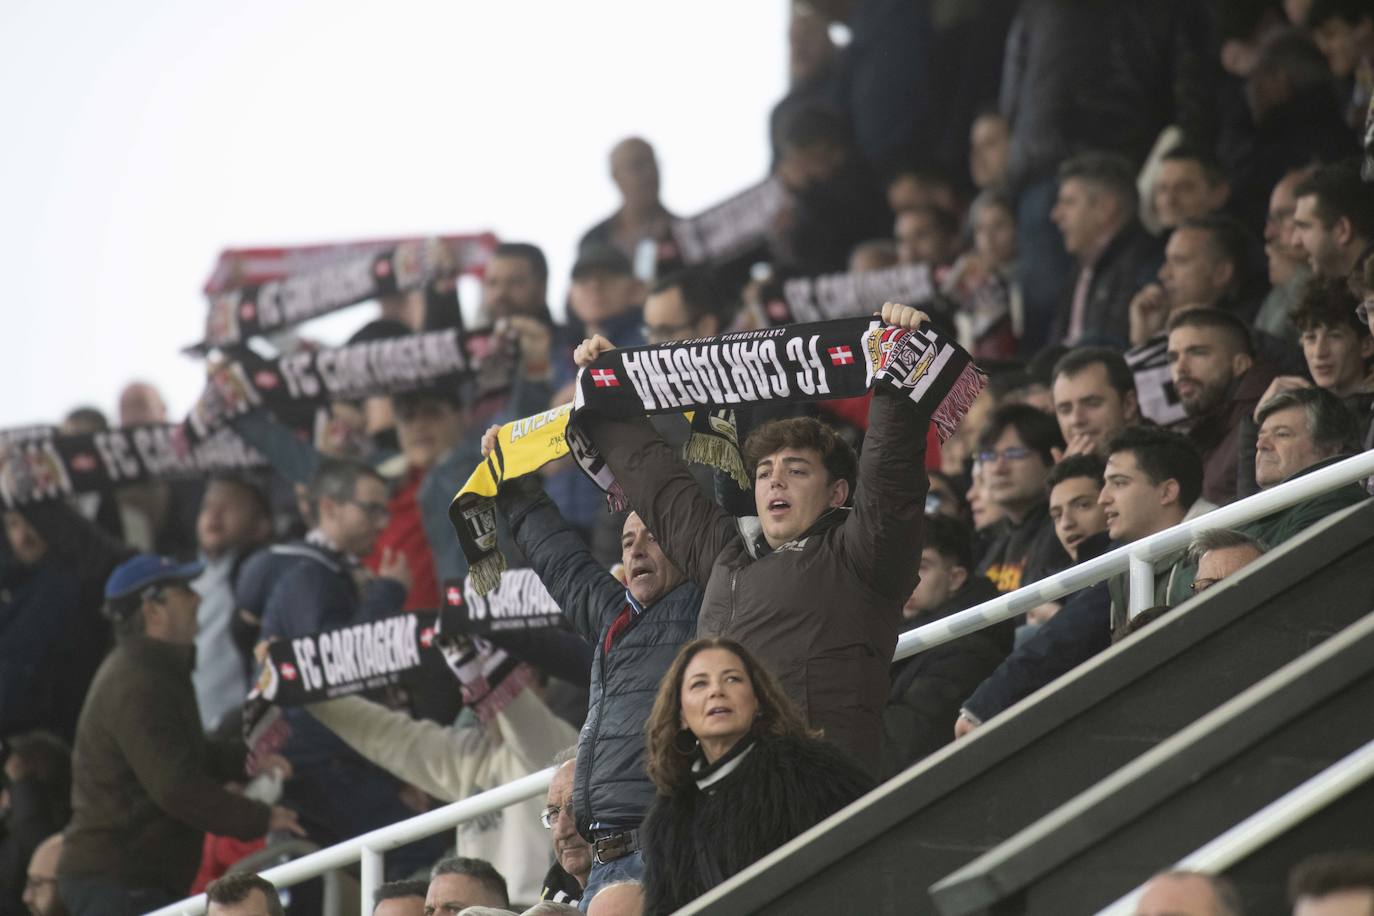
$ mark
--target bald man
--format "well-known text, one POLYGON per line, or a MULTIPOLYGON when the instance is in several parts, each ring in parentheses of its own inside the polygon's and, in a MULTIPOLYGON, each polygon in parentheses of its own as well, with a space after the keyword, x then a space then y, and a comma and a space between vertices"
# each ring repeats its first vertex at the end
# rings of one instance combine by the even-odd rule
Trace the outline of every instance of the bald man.
POLYGON ((37 847, 30 860, 22 900, 31 916, 67 916, 67 911, 63 905, 58 893, 56 877, 58 861, 62 853, 63 837, 59 832, 47 838, 37 847))
POLYGON ((653 147, 641 137, 629 137, 616 144, 609 156, 610 176, 620 195, 622 205, 615 213, 586 232, 579 242, 579 252, 589 247, 608 245, 617 249, 633 263, 635 276, 645 281, 668 272, 678 263, 678 254, 672 241, 671 223, 674 218, 661 201, 659 168, 653 147))
POLYGON ((1171 871, 1154 876, 1145 886, 1135 911, 1135 916, 1242 916, 1238 894, 1230 882, 1221 877, 1187 871, 1171 871))

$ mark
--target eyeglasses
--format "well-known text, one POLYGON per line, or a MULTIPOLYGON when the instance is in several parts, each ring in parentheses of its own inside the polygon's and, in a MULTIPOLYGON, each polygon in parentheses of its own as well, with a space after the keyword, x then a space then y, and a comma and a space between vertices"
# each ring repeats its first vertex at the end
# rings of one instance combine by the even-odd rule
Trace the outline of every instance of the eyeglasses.
POLYGON ((1371 306, 1374 302, 1374 297, 1366 298, 1360 302, 1356 309, 1356 315, 1359 322, 1366 325, 1369 321, 1369 314, 1371 306))
MULTIPOLYGON (((547 829, 553 829, 556 825, 561 813, 566 810, 565 806, 548 806, 540 813, 540 820, 543 826, 547 829)), ((569 814, 571 817, 571 810, 569 814)))
POLYGON ((976 456, 978 461, 983 464, 993 464, 1001 458, 1010 461, 1019 461, 1027 459, 1033 452, 1029 449, 1024 447, 1010 447, 1000 451, 990 450, 979 451, 976 456))
POLYGON ((390 511, 388 506, 383 503, 371 502, 365 502, 352 499, 345 501, 361 509, 371 520, 378 521, 386 521, 390 516, 390 511))
POLYGON ((1202 592, 1216 584, 1220 580, 1217 578, 1200 578, 1193 581, 1190 585, 1190 589, 1192 593, 1197 594, 1202 592))

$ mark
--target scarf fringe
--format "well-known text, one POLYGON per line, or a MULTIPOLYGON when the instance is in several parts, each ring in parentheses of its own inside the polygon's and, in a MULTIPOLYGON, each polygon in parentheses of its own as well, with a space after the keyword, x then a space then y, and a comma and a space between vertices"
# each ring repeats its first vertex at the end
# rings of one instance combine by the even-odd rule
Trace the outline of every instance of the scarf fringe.
POLYGON ((533 670, 528 664, 520 663, 496 684, 489 689, 473 706, 474 713, 483 724, 487 723, 510 704, 517 696, 534 682, 533 670))
POLYGON ((949 391, 932 413, 932 421, 935 425, 940 442, 945 442, 951 437, 968 411, 987 383, 987 376, 972 363, 968 363, 951 386, 949 391))
POLYGON ((507 563, 505 558, 499 550, 493 550, 470 565, 469 573, 473 587, 478 595, 484 596, 499 586, 501 582, 501 573, 507 569, 507 563))
POLYGON ((743 489, 749 489, 749 483, 741 456, 735 444, 718 435, 693 432, 684 446, 682 458, 689 463, 708 466, 728 474, 743 489))

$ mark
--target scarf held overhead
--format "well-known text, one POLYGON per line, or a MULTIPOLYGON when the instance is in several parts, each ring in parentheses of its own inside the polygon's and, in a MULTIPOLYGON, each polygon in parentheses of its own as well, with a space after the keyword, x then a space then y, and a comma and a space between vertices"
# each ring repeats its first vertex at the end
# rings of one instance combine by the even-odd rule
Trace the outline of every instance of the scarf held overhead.
POLYGON ((623 495, 594 443, 578 428, 577 415, 587 409, 622 418, 668 413, 691 413, 692 431, 683 458, 722 469, 748 486, 732 420, 735 407, 770 402, 795 402, 858 397, 878 384, 899 392, 933 423, 942 442, 950 436, 987 381, 960 346, 928 326, 912 331, 889 326, 874 318, 857 317, 609 351, 579 373, 574 403, 506 424, 500 429, 496 446, 452 501, 449 511, 479 594, 495 586, 505 563, 497 550, 495 496, 502 481, 527 474, 564 455, 572 454, 580 468, 608 495, 612 508, 624 508, 623 495))

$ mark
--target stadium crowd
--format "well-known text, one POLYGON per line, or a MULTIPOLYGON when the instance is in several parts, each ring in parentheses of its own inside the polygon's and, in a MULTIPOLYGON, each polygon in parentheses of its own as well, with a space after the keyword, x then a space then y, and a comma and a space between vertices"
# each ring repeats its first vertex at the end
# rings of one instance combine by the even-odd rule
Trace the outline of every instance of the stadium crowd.
MULTIPOLYGON (((511 339, 520 356, 504 403, 479 407, 441 386, 329 405, 308 434, 262 407, 230 421, 270 469, 129 486, 5 508, 0 553, 0 736, 5 742, 0 914, 141 914, 208 888, 211 914, 318 913, 319 881, 279 891, 255 875, 296 839, 325 846, 556 765, 548 795, 388 853, 374 914, 670 913, 891 777, 1367 493, 1353 483, 1234 530, 1218 529, 1154 564, 1153 607, 1131 609, 1123 576, 892 664, 898 635, 1374 446, 1374 10, 1360 0, 1091 0, 796 0, 789 28, 790 88, 767 125, 783 199, 747 263, 688 263, 662 199, 655 148, 631 137, 611 150, 609 168, 623 204, 580 240, 563 324, 553 321, 545 255, 531 243, 500 243, 483 269, 482 318, 511 339), (249 757, 244 703, 272 643, 442 605, 446 584, 469 572, 448 508, 470 472, 493 453, 500 424, 569 402, 577 372, 608 351, 767 327, 785 279, 923 266, 934 290, 925 301, 866 305, 897 328, 937 327, 956 337, 990 378, 955 434, 940 444, 911 403, 877 387, 868 398, 740 409, 740 443, 754 493, 677 458, 690 430, 681 417, 589 418, 586 428, 628 498, 630 512, 606 513, 602 495, 569 459, 503 483, 496 497, 502 551, 540 579, 565 616, 563 626, 455 642, 467 659, 413 671, 393 686, 284 708, 281 742, 249 757)), ((1374 911, 1374 847, 1305 861, 1291 875, 1294 914, 1374 911)), ((1240 913, 1239 896, 1222 878, 1169 871, 1148 883, 1137 913, 1240 913)), ((169 421, 160 392, 136 381, 119 393, 117 418, 80 406, 59 421, 67 435, 169 421)), ((447 317, 387 300, 353 341, 383 340, 441 327, 447 317)))

